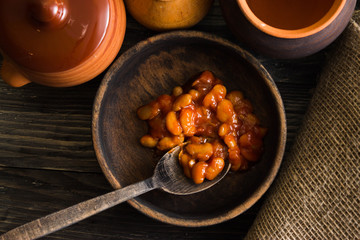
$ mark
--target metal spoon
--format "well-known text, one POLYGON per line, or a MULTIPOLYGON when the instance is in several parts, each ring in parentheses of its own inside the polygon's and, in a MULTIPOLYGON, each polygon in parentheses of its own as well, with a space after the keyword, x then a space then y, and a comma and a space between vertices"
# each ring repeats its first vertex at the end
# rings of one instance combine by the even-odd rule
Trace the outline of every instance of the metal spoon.
POLYGON ((221 173, 213 181, 205 181, 201 184, 195 184, 188 178, 184 175, 183 171, 178 162, 178 155, 181 148, 178 146, 166 153, 159 161, 155 169, 153 176, 145 180, 105 194, 80 203, 20 226, 0 236, 0 240, 8 240, 21 239, 25 240, 34 239, 41 237, 71 225, 107 209, 128 200, 152 190, 159 188, 172 194, 181 195, 186 195, 199 192, 209 188, 221 180, 228 172, 231 166, 228 162, 221 173))

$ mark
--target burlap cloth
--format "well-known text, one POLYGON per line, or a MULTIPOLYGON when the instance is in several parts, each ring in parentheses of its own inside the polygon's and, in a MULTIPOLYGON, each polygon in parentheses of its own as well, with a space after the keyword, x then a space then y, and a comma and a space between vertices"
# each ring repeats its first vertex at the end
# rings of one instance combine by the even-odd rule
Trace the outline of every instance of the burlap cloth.
POLYGON ((360 98, 360 12, 357 11, 341 37, 338 41, 334 51, 323 70, 301 127, 288 155, 284 159, 282 167, 274 183, 267 194, 259 213, 245 239, 249 240, 258 239, 360 239, 360 98))

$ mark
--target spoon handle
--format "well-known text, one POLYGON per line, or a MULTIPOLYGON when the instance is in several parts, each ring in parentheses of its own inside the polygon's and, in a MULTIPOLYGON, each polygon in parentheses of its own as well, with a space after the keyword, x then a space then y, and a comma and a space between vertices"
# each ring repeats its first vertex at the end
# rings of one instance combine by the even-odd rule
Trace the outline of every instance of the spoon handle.
POLYGON ((56 231, 71 225, 116 205, 123 202, 157 188, 157 186, 154 186, 152 178, 148 179, 128 186, 88 200, 59 211, 48 215, 18 227, 0 236, 0 240, 11 240, 18 239, 27 240, 39 238, 56 231))

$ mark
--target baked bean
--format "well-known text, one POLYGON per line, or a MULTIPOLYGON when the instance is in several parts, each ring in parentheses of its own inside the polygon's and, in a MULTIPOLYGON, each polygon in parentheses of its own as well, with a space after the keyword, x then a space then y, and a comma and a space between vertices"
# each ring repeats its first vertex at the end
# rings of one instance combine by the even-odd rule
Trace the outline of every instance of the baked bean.
POLYGON ((218 104, 217 108, 216 117, 222 122, 233 122, 235 119, 235 114, 232 103, 229 100, 225 99, 218 104))
POLYGON ((172 133, 174 135, 180 135, 182 132, 182 128, 179 121, 178 120, 176 114, 176 112, 172 111, 170 111, 166 116, 166 126, 170 133, 172 133))
POLYGON ((158 141, 157 148, 162 151, 171 149, 172 148, 184 142, 184 137, 181 133, 181 135, 168 137, 164 137, 158 141))
POLYGON ((223 159, 226 159, 228 155, 227 148, 224 144, 219 141, 221 140, 216 140, 212 142, 213 150, 213 156, 211 157, 219 157, 223 159))
POLYGON ((242 92, 238 91, 232 91, 226 95, 226 99, 227 99, 234 105, 232 106, 236 106, 240 104, 241 104, 241 102, 244 98, 244 96, 242 92))
POLYGON ((156 102, 152 102, 152 103, 145 105, 139 108, 138 107, 137 113, 138 117, 142 120, 148 120, 153 118, 157 116, 160 112, 159 104, 156 102))
POLYGON ((168 135, 168 131, 166 128, 165 120, 160 114, 152 119, 148 120, 148 123, 150 128, 149 132, 152 137, 157 138, 162 138, 168 135))
POLYGON ((225 144, 227 145, 229 149, 231 149, 237 147, 237 141, 234 136, 229 134, 230 135, 226 135, 224 139, 225 144))
POLYGON ((245 134, 244 134, 239 138, 239 142, 241 153, 248 161, 257 161, 259 158, 262 152, 262 139, 253 132, 249 132, 245 134))
POLYGON ((144 135, 140 140, 141 144, 146 147, 152 148, 156 147, 157 143, 158 143, 158 139, 154 138, 150 135, 144 135))
POLYGON ((196 114, 194 110, 189 108, 185 108, 181 110, 179 121, 180 119, 180 124, 183 130, 183 132, 186 137, 193 136, 196 132, 195 120, 196 114))
POLYGON ((242 100, 238 103, 236 104, 238 105, 234 105, 234 108, 237 114, 246 115, 253 112, 253 108, 251 103, 248 99, 244 99, 242 100))
POLYGON ((157 101, 159 105, 162 112, 166 114, 167 112, 171 111, 173 102, 173 97, 169 95, 165 94, 161 95, 157 98, 157 101))
POLYGON ((208 143, 200 144, 191 143, 187 144, 185 148, 188 153, 194 158, 199 160, 200 161, 205 161, 209 160, 213 153, 213 148, 212 144, 208 143))
POLYGON ((217 134, 220 123, 214 116, 215 114, 210 109, 203 107, 205 106, 200 106, 195 109, 197 115, 196 118, 196 134, 194 135, 198 135, 210 138, 214 138, 218 137, 217 134))
POLYGON ((171 149, 171 148, 176 146, 175 142, 173 141, 172 137, 164 137, 158 142, 157 147, 160 150, 166 150, 171 149))
POLYGON ((203 104, 205 107, 214 109, 216 108, 218 103, 224 99, 226 95, 226 89, 223 85, 219 84, 218 84, 213 87, 213 89, 207 94, 206 94, 203 100, 203 104))
POLYGON ((198 100, 199 96, 200 96, 200 94, 197 90, 193 89, 189 90, 189 93, 194 101, 198 100))
POLYGON ((226 123, 224 123, 220 125, 219 129, 218 134, 220 137, 224 137, 230 133, 230 125, 226 123))
POLYGON ((211 92, 207 94, 206 94, 205 98, 204 96, 203 105, 207 108, 213 107, 212 108, 214 109, 217 105, 216 99, 214 94, 211 92))
POLYGON ((175 111, 179 111, 183 108, 191 104, 192 102, 192 96, 189 94, 185 94, 178 96, 175 101, 172 108, 174 112, 175 111))
POLYGON ((195 144, 201 144, 206 142, 207 140, 207 139, 201 136, 193 136, 189 138, 189 142, 195 144))
POLYGON ((205 106, 200 106, 195 109, 196 110, 198 123, 203 122, 209 123, 209 120, 210 122, 213 114, 211 110, 207 108, 203 107, 205 106))
POLYGON ((236 151, 232 151, 230 155, 229 153, 229 160, 231 163, 231 170, 233 171, 246 170, 248 167, 248 163, 244 157, 239 153, 235 150, 236 151), (230 156, 232 156, 231 160, 230 161, 230 156))
POLYGON ((211 86, 214 81, 215 81, 215 76, 211 73, 213 72, 207 71, 203 71, 198 77, 192 84, 193 87, 200 84, 203 84, 207 86, 211 86))
POLYGON ((192 167, 191 172, 191 176, 194 182, 194 183, 198 184, 202 183, 205 179, 205 174, 207 166, 208 168, 208 163, 204 162, 205 161, 202 161, 198 162, 192 167))
POLYGON ((186 166, 191 159, 191 156, 189 154, 185 153, 182 150, 179 154, 179 162, 181 166, 186 166))
POLYGON ((240 146, 246 147, 250 147, 256 149, 260 148, 262 145, 262 139, 258 136, 252 131, 251 131, 244 134, 239 138, 239 142, 240 146))
POLYGON ((208 162, 208 166, 205 171, 205 178, 209 180, 213 180, 223 169, 225 165, 225 162, 223 158, 217 157, 218 158, 213 158, 208 162))
POLYGON ((224 85, 220 84, 216 84, 211 91, 215 96, 215 99, 216 97, 217 101, 220 101, 226 97, 227 90, 226 89, 224 85))
POLYGON ((230 148, 228 149, 229 157, 229 159, 231 163, 235 163, 237 161, 241 158, 240 148, 238 146, 234 146, 236 147, 230 148))
POLYGON ((178 86, 173 89, 173 94, 172 92, 173 96, 177 97, 181 95, 183 92, 183 91, 182 87, 178 86))
POLYGON ((232 91, 228 93, 221 80, 217 78, 209 71, 205 71, 184 87, 178 86, 174 88, 171 96, 164 94, 160 96, 154 101, 139 108, 137 112, 139 118, 148 122, 149 132, 140 139, 141 144, 147 147, 155 147, 163 151, 168 150, 178 145, 183 145, 179 154, 179 163, 182 167, 185 175, 190 178, 196 183, 202 183, 204 179, 213 180, 223 169, 226 161, 230 162, 232 171, 247 170, 252 162, 256 161, 261 157, 263 146, 263 138, 268 130, 260 125, 260 121, 253 112, 253 107, 250 101, 244 97, 243 93, 239 91, 232 91), (186 144, 182 143, 186 140, 186 144))
POLYGON ((195 160, 191 158, 191 156, 185 153, 180 155, 179 156, 179 160, 180 164, 183 168, 183 170, 185 174, 188 178, 191 178, 191 169, 193 166, 195 162, 195 160))

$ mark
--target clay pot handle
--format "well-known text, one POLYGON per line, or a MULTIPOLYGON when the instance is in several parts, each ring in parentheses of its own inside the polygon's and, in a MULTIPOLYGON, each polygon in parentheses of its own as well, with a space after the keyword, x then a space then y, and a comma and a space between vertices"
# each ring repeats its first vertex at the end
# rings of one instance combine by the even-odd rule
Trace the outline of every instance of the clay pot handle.
POLYGON ((24 76, 16 67, 12 62, 5 58, 4 57, 3 61, 0 74, 3 80, 9 85, 15 87, 20 87, 25 85, 31 82, 31 81, 24 76))

